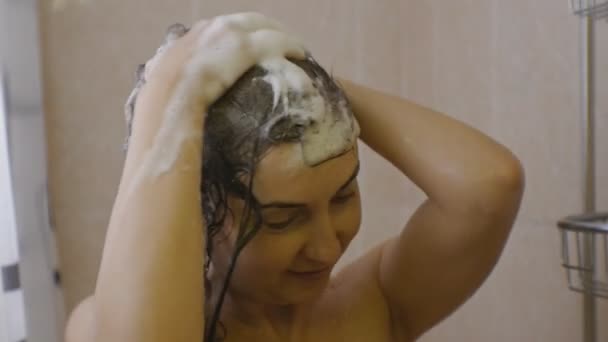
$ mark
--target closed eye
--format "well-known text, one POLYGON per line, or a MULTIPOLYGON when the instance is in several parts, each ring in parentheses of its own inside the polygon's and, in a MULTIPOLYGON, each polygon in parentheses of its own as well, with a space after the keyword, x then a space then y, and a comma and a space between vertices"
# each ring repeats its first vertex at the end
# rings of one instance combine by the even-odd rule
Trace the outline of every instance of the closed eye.
MULTIPOLYGON (((300 217, 300 215, 296 214, 286 220, 278 222, 273 222, 265 221, 264 224, 272 230, 280 231, 289 228, 290 225, 300 217)), ((351 193, 339 195, 334 197, 331 201, 332 204, 340 205, 345 204, 355 197, 357 191, 352 191, 351 193)))
POLYGON ((337 196, 332 199, 332 203, 338 204, 342 204, 347 202, 352 198, 353 198, 356 192, 353 192, 351 193, 337 196))
MULTIPOLYGON (((268 215, 269 217, 263 220, 265 226, 272 230, 278 231, 286 229, 295 221, 299 218, 303 218, 302 215, 306 215, 306 204, 302 203, 278 202, 272 202, 261 206, 263 210, 281 210, 275 219, 279 219, 274 223, 270 217, 277 215, 268 215), (288 214, 288 209, 291 209, 292 215, 288 214), (289 217, 285 217, 286 213, 289 217)), ((338 205, 345 204, 357 194, 356 179, 360 167, 359 162, 354 171, 347 181, 338 190, 335 196, 331 199, 331 203, 338 205)))
POLYGON ((264 222, 265 225, 269 228, 273 230, 282 230, 288 228, 289 225, 299 217, 299 215, 294 215, 294 216, 285 221, 281 222, 264 222))

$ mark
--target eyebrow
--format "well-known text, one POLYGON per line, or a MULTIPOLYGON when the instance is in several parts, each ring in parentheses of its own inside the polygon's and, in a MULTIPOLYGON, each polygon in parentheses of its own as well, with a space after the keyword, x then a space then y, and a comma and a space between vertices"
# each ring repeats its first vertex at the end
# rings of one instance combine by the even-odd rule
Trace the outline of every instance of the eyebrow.
MULTIPOLYGON (((299 208, 306 207, 306 204, 302 203, 288 202, 280 201, 275 202, 271 202, 266 204, 261 205, 261 209, 275 208, 282 209, 295 208, 299 208)), ((338 193, 346 188, 357 176, 359 172, 360 168, 360 163, 358 162, 352 174, 344 184, 340 187, 336 193, 338 193)))

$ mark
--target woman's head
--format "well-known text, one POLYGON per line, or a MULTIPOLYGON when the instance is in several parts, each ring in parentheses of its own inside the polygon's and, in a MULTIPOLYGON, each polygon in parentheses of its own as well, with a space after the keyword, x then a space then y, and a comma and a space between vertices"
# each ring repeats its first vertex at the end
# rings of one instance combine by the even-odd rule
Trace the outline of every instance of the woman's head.
MULTIPOLYGON (((250 69, 219 99, 209 107, 205 123, 201 193, 207 236, 207 268, 211 268, 214 279, 224 279, 222 288, 207 288, 207 294, 221 292, 217 308, 221 307, 225 291, 229 288, 233 294, 269 304, 291 304, 309 300, 318 295, 327 283, 329 273, 359 229, 361 216, 358 190, 355 178, 359 167, 356 140, 360 130, 344 94, 334 81, 312 58, 300 61, 276 60, 266 61, 250 69)), ((137 84, 126 105, 127 122, 130 127, 138 90, 145 84, 145 66, 139 68, 137 84)), ((217 317, 217 310, 210 321, 212 327, 217 317)), ((178 32, 186 32, 183 27, 177 26, 178 32)), ((175 25, 169 34, 176 31, 175 25)))
POLYGON ((356 180, 350 178, 359 169, 356 142, 358 127, 343 93, 332 79, 310 56, 304 61, 277 61, 271 66, 256 66, 246 73, 226 94, 210 107, 205 128, 202 190, 205 216, 210 234, 208 242, 208 255, 215 271, 223 276, 230 269, 231 257, 238 247, 247 245, 236 262, 237 268, 231 290, 238 291, 238 284, 249 284, 239 291, 262 297, 258 300, 284 302, 305 300, 318 293, 323 281, 310 281, 312 277, 303 273, 325 269, 329 272, 359 228, 360 212, 356 180), (247 238, 250 231, 257 236, 251 241, 247 238))
MULTIPOLYGON (((312 300, 319 295, 327 283, 331 271, 359 229, 361 215, 358 188, 355 178, 359 167, 357 151, 354 147, 342 155, 314 167, 307 166, 298 145, 285 143, 273 147, 256 166, 252 190, 259 213, 261 225, 254 238, 246 245, 236 262, 236 269, 232 277, 230 288, 231 293, 257 302, 281 305, 301 303, 312 300)), ((229 195, 228 204, 233 213, 224 224, 224 230, 215 236, 212 259, 214 271, 219 273, 220 278, 224 278, 229 267, 232 254, 237 244, 237 231, 242 221, 245 202, 237 197, 229 195)))

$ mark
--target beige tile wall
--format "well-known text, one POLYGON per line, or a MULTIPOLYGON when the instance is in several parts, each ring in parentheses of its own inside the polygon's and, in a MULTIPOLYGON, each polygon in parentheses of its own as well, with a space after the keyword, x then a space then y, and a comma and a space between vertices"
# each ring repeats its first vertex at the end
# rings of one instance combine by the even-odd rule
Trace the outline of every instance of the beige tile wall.
MULTIPOLYGON (((581 140, 578 104, 578 20, 569 14, 566 2, 511 0, 404 1, 390 0, 228 1, 94 0, 85 5, 69 7, 60 13, 52 12, 46 2, 42 2, 41 18, 52 206, 58 231, 66 301, 69 309, 93 290, 106 225, 119 179, 123 157, 121 146, 124 133, 122 105, 131 87, 133 70, 155 50, 166 27, 176 21, 189 23, 197 18, 235 11, 258 10, 280 19, 302 38, 325 66, 339 74, 441 110, 482 130, 508 146, 522 159, 527 171, 527 190, 519 219, 499 265, 479 292, 462 308, 421 340, 426 341, 580 341, 580 297, 568 291, 560 264, 556 219, 581 209, 581 140)), ((398 232, 423 197, 421 192, 373 153, 363 147, 362 185, 364 210, 363 230, 344 259, 346 263, 372 244, 398 232)), ((600 190, 608 189, 608 142, 605 134, 599 138, 600 190)), ((608 131, 608 98, 600 96, 598 126, 601 132, 608 131)), ((604 62, 599 83, 604 92, 608 90, 608 71, 604 62)), ((608 210, 608 191, 599 191, 600 203, 608 210)), ((608 23, 600 22, 597 28, 605 33, 604 42, 608 41, 608 23)), ((598 54, 608 57, 608 44, 601 44, 598 54)), ((608 320, 608 306, 603 303, 601 320, 608 320)), ((603 338, 608 340, 608 331, 602 329, 603 338)))
MULTIPOLYGON (((596 134, 597 141, 596 143, 597 167, 597 196, 598 208, 604 211, 608 211, 608 105, 608 62, 608 37, 608 19, 596 23, 596 42, 597 50, 595 55, 596 61, 596 134)), ((608 299, 599 303, 599 314, 600 319, 599 336, 605 340, 608 340, 608 299)))

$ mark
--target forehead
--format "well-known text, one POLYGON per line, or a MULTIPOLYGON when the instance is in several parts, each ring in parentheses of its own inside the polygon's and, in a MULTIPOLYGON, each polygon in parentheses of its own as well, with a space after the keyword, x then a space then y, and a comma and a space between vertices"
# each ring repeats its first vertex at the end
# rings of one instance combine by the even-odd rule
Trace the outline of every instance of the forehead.
POLYGON ((358 151, 355 143, 351 150, 340 156, 326 161, 314 167, 309 166, 304 162, 301 145, 295 144, 282 144, 273 146, 262 160, 258 163, 253 181, 253 191, 257 199, 262 203, 273 201, 299 201, 304 202, 313 200, 317 197, 333 196, 338 188, 344 184, 352 174, 358 163, 358 151))

